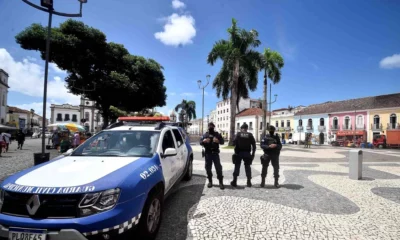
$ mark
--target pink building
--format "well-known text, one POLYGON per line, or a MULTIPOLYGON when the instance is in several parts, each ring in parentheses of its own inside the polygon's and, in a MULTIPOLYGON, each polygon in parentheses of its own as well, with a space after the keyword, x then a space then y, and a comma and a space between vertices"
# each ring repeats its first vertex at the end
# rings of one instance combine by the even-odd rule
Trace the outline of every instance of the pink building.
POLYGON ((363 137, 363 139, 366 139, 367 130, 368 122, 367 111, 349 111, 347 112, 338 112, 329 114, 329 119, 330 129, 335 139, 345 138, 352 141, 354 135, 356 138, 363 137))

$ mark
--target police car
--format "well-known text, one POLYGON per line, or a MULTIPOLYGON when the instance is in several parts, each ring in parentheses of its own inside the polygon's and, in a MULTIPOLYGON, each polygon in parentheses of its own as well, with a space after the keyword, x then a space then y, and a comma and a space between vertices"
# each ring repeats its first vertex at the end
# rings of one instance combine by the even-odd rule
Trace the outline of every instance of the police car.
POLYGON ((20 172, 6 179, 0 186, 0 239, 15 240, 68 240, 105 239, 117 239, 135 236, 139 239, 154 239, 160 226, 164 199, 170 191, 181 179, 190 180, 192 176, 192 166, 193 154, 188 138, 183 129, 167 122, 169 117, 152 118, 148 117, 121 117, 118 122, 87 140, 74 151, 70 150, 64 155, 50 161, 20 172))

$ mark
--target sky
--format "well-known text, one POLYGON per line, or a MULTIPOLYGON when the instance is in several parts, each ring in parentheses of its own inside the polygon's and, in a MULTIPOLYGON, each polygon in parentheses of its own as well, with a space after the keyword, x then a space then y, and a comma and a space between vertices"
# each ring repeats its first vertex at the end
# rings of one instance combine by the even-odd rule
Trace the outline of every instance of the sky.
MULTIPOLYGON (((280 83, 272 86, 272 95, 277 94, 277 100, 272 106, 272 110, 285 107, 303 105, 400 92, 400 13, 400 5, 398 1, 386 0, 379 1, 371 0, 329 1, 305 0, 301 1, 289 0, 154 0, 90 0, 83 6, 83 17, 76 19, 105 33, 108 41, 121 43, 133 54, 155 59, 164 67, 165 83, 167 90, 167 105, 156 109, 165 114, 169 114, 174 107, 184 99, 195 101, 197 106, 197 116, 202 117, 202 93, 197 84, 197 79, 206 83, 206 75, 211 75, 210 83, 205 89, 204 116, 214 109, 219 100, 211 83, 221 67, 221 61, 213 66, 206 63, 207 56, 216 41, 228 38, 227 30, 230 26, 232 18, 236 18, 240 27, 248 30, 253 29, 257 30, 262 44, 257 50, 262 52, 264 48, 270 48, 281 53, 285 61, 280 83)), ((10 73, 9 86, 8 105, 28 109, 34 108, 37 114, 42 114, 44 63, 38 52, 24 50, 15 42, 15 35, 33 23, 47 25, 48 15, 29 6, 20 0, 0 0, 0 67, 10 73)), ((47 104, 79 104, 79 97, 71 94, 64 86, 65 73, 54 64, 50 64, 47 104)), ((79 10, 79 2, 75 0, 54 0, 54 9, 63 12, 74 13, 79 10)), ((263 76, 260 71, 257 91, 251 93, 251 98, 262 98, 262 89, 263 76)), ((53 26, 58 26, 67 19, 56 15, 53 19, 53 26)), ((39 4, 39 0, 30 1, 39 4)))

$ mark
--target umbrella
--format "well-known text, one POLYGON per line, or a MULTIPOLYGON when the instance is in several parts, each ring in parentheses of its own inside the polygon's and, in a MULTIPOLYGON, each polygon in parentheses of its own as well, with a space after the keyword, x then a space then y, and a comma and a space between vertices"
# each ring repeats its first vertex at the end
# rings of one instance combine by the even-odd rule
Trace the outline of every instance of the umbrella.
POLYGON ((51 124, 47 126, 50 127, 56 127, 60 130, 68 130, 72 132, 77 132, 75 131, 84 132, 87 130, 82 126, 74 123, 54 123, 56 124, 51 124))

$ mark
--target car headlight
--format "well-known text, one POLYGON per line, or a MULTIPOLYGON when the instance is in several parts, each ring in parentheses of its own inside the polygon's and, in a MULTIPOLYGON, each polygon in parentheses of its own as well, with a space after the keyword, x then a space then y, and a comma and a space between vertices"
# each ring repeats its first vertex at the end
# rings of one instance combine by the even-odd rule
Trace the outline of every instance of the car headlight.
POLYGON ((85 194, 79 205, 79 213, 81 217, 87 216, 106 211, 112 209, 117 203, 120 193, 120 189, 116 188, 117 189, 112 189, 101 192, 85 194))
POLYGON ((4 198, 5 192, 4 190, 0 189, 0 213, 4 202, 4 198))

